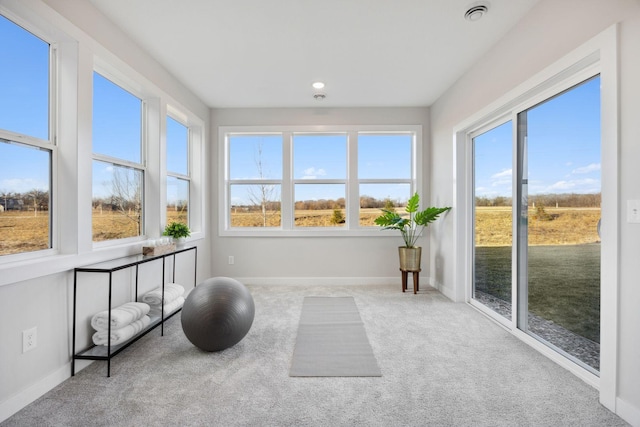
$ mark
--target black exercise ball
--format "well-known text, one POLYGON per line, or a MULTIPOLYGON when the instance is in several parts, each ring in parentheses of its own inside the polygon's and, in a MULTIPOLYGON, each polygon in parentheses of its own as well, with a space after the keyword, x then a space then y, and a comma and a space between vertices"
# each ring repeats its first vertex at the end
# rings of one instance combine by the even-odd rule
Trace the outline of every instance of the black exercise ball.
POLYGON ((205 351, 221 351, 234 345, 244 338, 252 325, 255 313, 255 308, 253 298, 246 286, 234 279, 226 277, 217 277, 208 279, 195 287, 189 294, 184 303, 181 318, 183 331, 191 343, 205 351))

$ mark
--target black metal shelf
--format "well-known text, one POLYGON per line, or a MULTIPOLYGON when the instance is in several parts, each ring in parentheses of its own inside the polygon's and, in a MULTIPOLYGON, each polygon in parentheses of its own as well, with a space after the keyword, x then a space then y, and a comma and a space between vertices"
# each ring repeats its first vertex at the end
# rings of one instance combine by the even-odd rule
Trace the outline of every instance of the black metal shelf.
POLYGON ((79 352, 76 351, 77 299, 78 273, 98 273, 109 274, 109 285, 108 300, 109 314, 108 325, 111 321, 112 299, 112 291, 113 285, 112 276, 114 272, 128 268, 135 268, 135 288, 136 302, 138 298, 138 269, 139 265, 156 260, 162 260, 162 300, 164 300, 165 274, 165 259, 171 257, 173 261, 173 281, 175 281, 175 269, 176 255, 185 252, 194 251, 194 288, 197 283, 197 246, 178 249, 158 255, 145 255, 139 254, 75 268, 74 273, 73 318, 73 353, 71 367, 71 375, 75 376, 75 360, 107 360, 107 376, 110 377, 110 364, 112 358, 132 344, 157 327, 161 326, 161 335, 164 335, 164 322, 171 317, 180 312, 181 308, 177 309, 165 316, 161 309, 161 315, 152 318, 148 326, 130 339, 120 344, 112 345, 109 336, 107 345, 93 345, 79 352))

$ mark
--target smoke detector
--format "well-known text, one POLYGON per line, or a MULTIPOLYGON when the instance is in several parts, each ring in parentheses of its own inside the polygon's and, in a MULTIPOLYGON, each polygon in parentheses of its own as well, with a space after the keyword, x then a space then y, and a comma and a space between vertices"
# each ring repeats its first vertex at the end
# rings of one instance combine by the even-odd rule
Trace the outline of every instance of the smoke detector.
POLYGON ((479 21, 488 11, 488 7, 483 4, 479 4, 471 7, 467 10, 464 16, 465 19, 471 22, 479 21))
POLYGON ((315 95, 314 93, 314 98, 319 101, 321 101, 325 99, 326 97, 326 95, 322 93, 316 93, 315 95))

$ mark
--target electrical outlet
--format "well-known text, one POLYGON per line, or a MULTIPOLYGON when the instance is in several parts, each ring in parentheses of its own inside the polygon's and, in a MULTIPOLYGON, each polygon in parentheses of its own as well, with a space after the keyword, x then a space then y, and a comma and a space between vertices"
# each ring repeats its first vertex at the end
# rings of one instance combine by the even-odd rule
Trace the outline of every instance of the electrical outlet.
POLYGON ((31 350, 37 347, 37 327, 33 327, 33 328, 23 331, 23 353, 31 350))
POLYGON ((627 223, 640 223, 640 200, 627 200, 628 207, 627 216, 627 223))
POLYGON ((234 256, 229 256, 228 259, 228 263, 229 265, 233 265, 234 263, 234 256))

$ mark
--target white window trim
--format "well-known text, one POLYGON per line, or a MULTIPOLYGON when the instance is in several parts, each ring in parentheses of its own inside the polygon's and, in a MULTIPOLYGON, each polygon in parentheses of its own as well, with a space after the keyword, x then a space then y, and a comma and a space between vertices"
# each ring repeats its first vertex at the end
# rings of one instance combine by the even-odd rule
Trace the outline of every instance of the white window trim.
MULTIPOLYGON (((282 183, 281 204, 289 206, 293 204, 291 197, 293 184, 300 181, 292 178, 292 165, 289 135, 321 133, 334 134, 347 134, 348 140, 354 141, 357 133, 405 133, 410 132, 415 134, 412 150, 411 179, 411 193, 417 192, 422 196, 422 179, 423 173, 421 163, 423 148, 422 125, 347 125, 343 126, 324 125, 320 126, 219 126, 218 134, 218 235, 223 236, 252 237, 298 237, 381 236, 398 237, 392 230, 382 230, 378 227, 360 227, 356 225, 349 227, 293 227, 289 219, 283 215, 281 227, 264 227, 230 228, 227 205, 229 199, 228 188, 228 146, 227 135, 236 133, 273 134, 283 134, 283 180, 274 180, 282 183)), ((346 181, 347 216, 352 219, 350 224, 358 224, 359 203, 349 203, 348 200, 358 200, 359 184, 376 180, 358 180, 356 175, 357 167, 357 144, 348 143, 347 161, 349 163, 347 180, 319 180, 312 183, 325 183, 331 181, 342 183, 346 181)), ((392 179, 381 179, 380 182, 388 183, 396 181, 392 179)))
POLYGON ((59 144, 59 141, 77 141, 78 137, 78 93, 78 41, 52 22, 45 7, 18 0, 8 0, 0 4, 0 12, 7 18, 51 44, 55 55, 51 79, 51 104, 54 111, 50 111, 50 140, 54 144, 47 143, 44 148, 52 149, 53 153, 51 170, 52 176, 52 198, 50 207, 52 211, 51 236, 51 249, 27 253, 4 256, 0 258, 0 286, 9 285, 26 280, 63 272, 78 265, 77 253, 78 249, 77 193, 70 191, 59 192, 59 188, 75 188, 79 171, 75 169, 61 173, 60 163, 76 164, 78 159, 77 144, 59 144), (57 111, 73 111, 75 114, 57 114, 57 111))
MULTIPOLYGON (((92 168, 94 160, 136 170, 142 173, 142 206, 140 230, 140 235, 101 241, 93 241, 93 229, 91 229, 90 236, 93 248, 97 249, 129 243, 134 243, 146 239, 147 233, 146 217, 148 208, 147 195, 150 189, 148 184, 149 180, 149 173, 147 169, 148 145, 153 135, 149 135, 149 122, 158 112, 154 107, 153 99, 149 99, 138 87, 120 73, 114 72, 111 67, 104 64, 100 59, 96 59, 93 71, 141 101, 141 110, 140 163, 134 162, 128 160, 92 152, 92 168)), ((92 187, 91 202, 93 201, 93 189, 92 187)))
POLYGON ((205 137, 204 122, 188 110, 180 106, 175 101, 171 101, 166 104, 166 111, 162 117, 170 117, 188 128, 188 176, 178 174, 168 173, 166 166, 166 120, 163 120, 163 128, 161 146, 162 171, 161 212, 160 218, 161 224, 166 224, 166 178, 169 176, 189 180, 189 225, 191 232, 191 236, 187 238, 187 241, 197 240, 205 237, 205 196, 206 192, 204 139, 205 137))
POLYGON ((0 12, 7 19, 43 41, 49 44, 49 72, 48 139, 41 139, 33 136, 21 134, 7 130, 0 130, 0 138, 19 143, 34 148, 38 148, 50 152, 50 162, 49 195, 50 199, 49 208, 49 248, 35 251, 4 255, 0 256, 0 266, 10 265, 27 261, 34 261, 53 256, 58 254, 58 240, 57 236, 59 232, 57 217, 59 213, 57 208, 58 190, 57 182, 58 148, 56 143, 58 136, 58 123, 57 119, 58 97, 60 83, 58 69, 58 50, 56 36, 61 37, 57 32, 51 31, 55 34, 49 34, 41 29, 42 22, 34 23, 32 19, 27 20, 0 5, 0 12))
MULTIPOLYGON (((193 136, 192 128, 188 125, 188 121, 184 114, 176 114, 175 109, 167 105, 167 113, 165 116, 165 131, 163 134, 165 137, 162 149, 167 150, 166 131, 166 117, 170 118, 182 125, 187 129, 187 173, 183 174, 169 171, 165 166, 166 178, 172 177, 181 180, 187 181, 188 185, 188 222, 191 227, 191 214, 192 182, 192 155, 193 151, 192 134, 193 136)), ((164 222, 166 223, 166 211, 168 207, 166 198, 164 202, 164 209, 165 218, 164 222)), ((164 165, 167 164, 165 155, 164 165)), ((165 198, 167 186, 165 185, 165 198)))
POLYGON ((618 337, 619 239, 619 225, 618 210, 620 205, 618 178, 619 131, 618 126, 618 61, 617 57, 618 29, 615 24, 598 35, 454 128, 454 182, 459 183, 454 190, 455 215, 454 238, 454 281, 457 285, 453 299, 470 303, 509 329, 511 333, 593 386, 600 390, 600 403, 615 412, 616 405, 618 337), (472 180, 472 159, 470 135, 493 120, 497 120, 514 110, 533 105, 570 82, 582 79, 589 74, 599 74, 601 79, 602 191, 602 235, 607 237, 601 243, 601 348, 599 377, 562 356, 517 328, 514 323, 498 319, 471 301, 473 231, 472 180))

